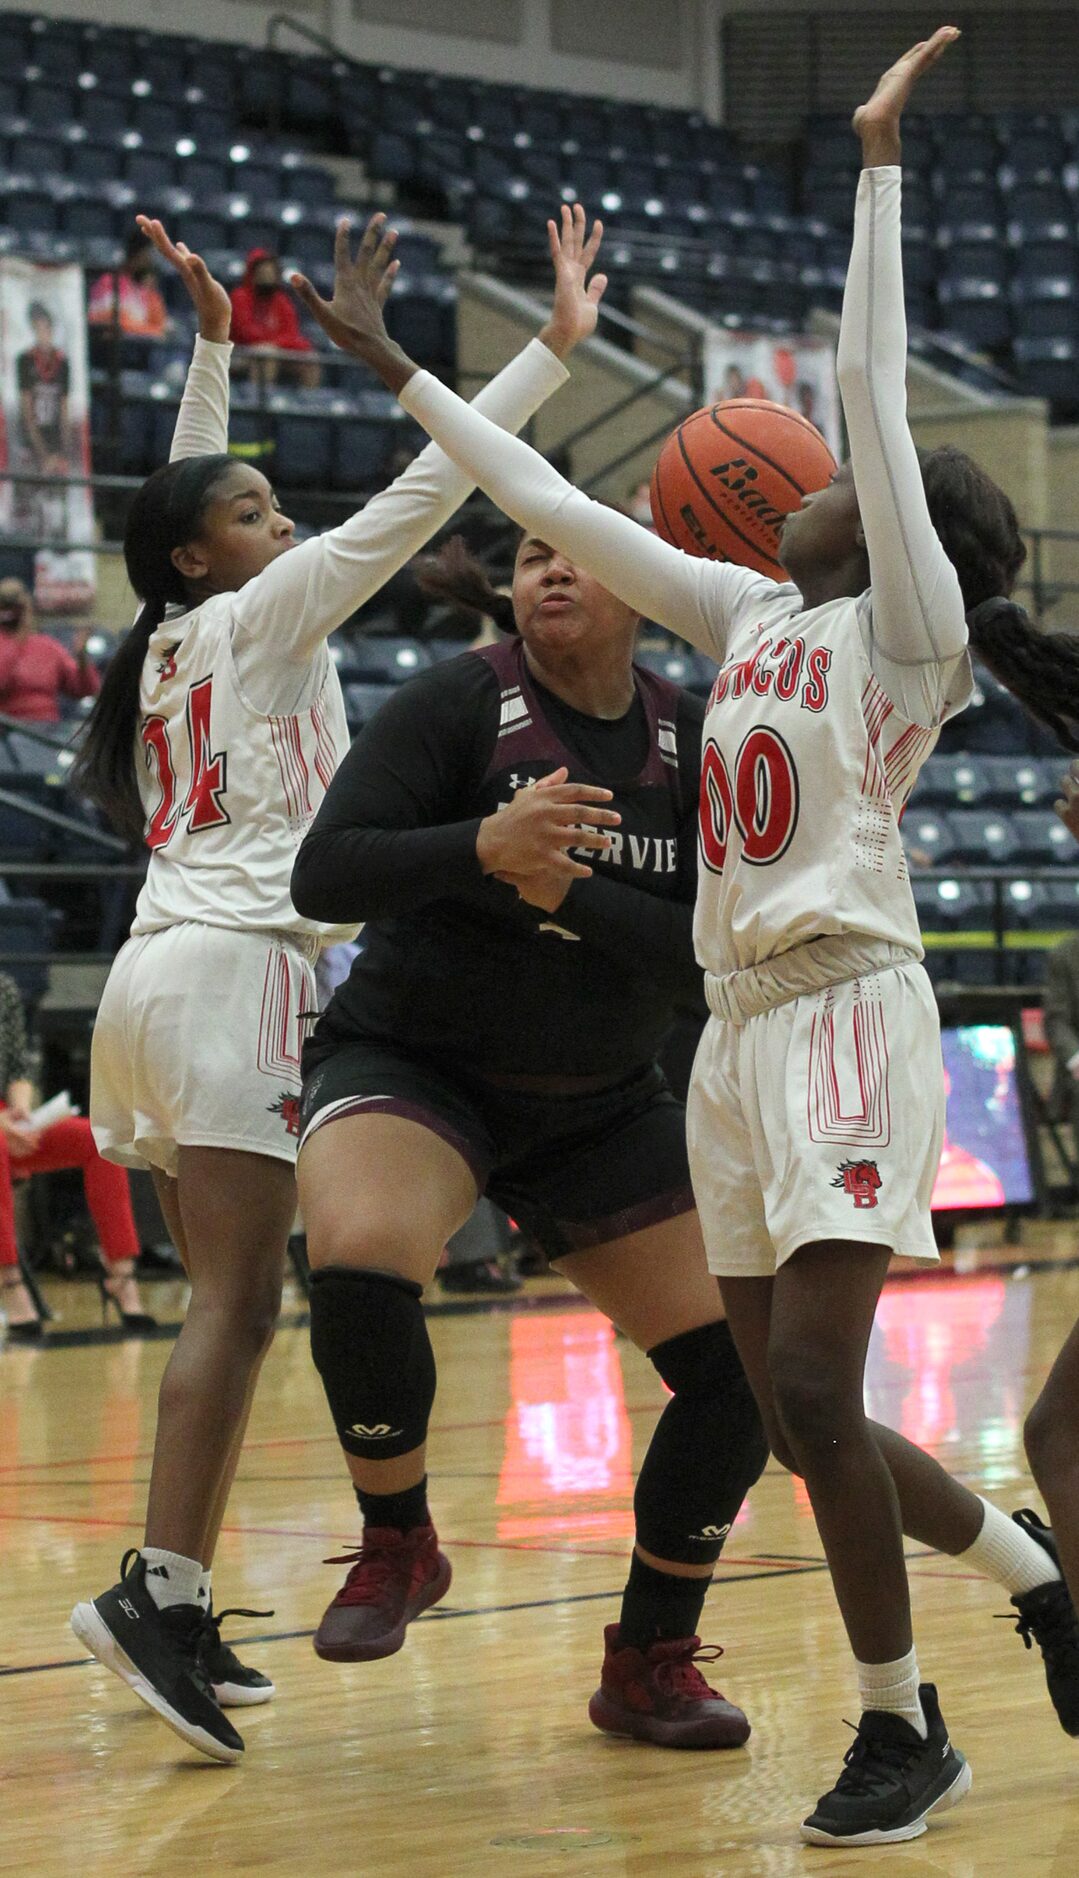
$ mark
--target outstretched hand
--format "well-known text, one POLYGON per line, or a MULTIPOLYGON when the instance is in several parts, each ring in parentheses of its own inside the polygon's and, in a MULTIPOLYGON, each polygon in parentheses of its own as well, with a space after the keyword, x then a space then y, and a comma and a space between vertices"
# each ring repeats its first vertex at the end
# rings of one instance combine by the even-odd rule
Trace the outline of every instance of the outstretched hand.
POLYGON ((138 227, 155 248, 175 269, 183 281, 197 313, 200 336, 221 344, 229 339, 231 321, 231 303, 227 290, 211 274, 204 261, 182 242, 175 243, 169 238, 161 221, 141 215, 135 216, 138 227))
POLYGON ((555 275, 555 286, 550 318, 540 335, 541 340, 560 358, 565 358, 578 343, 596 331, 599 305, 608 284, 606 274, 595 274, 589 282, 588 275, 595 262, 603 236, 603 223, 597 219, 589 236, 585 211, 581 202, 563 204, 559 221, 547 221, 548 243, 555 275))
POLYGON ((864 167, 872 167, 898 162, 900 150, 899 131, 900 119, 915 84, 937 62, 961 34, 955 26, 942 26, 928 39, 914 45, 884 73, 870 99, 855 111, 852 121, 853 129, 862 141, 864 167))
POLYGON ((290 282, 304 306, 337 347, 381 368, 374 354, 391 346, 381 312, 401 264, 392 257, 398 233, 386 226, 386 215, 380 212, 370 218, 354 258, 351 251, 351 229, 347 218, 338 223, 334 251, 334 286, 331 301, 325 301, 306 277, 294 272, 290 282))

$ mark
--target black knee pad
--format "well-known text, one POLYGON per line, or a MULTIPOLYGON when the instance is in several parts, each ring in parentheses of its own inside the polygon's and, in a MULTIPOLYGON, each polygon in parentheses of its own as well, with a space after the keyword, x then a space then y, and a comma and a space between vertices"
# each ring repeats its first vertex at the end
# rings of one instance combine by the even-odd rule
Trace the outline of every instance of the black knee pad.
POLYGON ((674 1563, 714 1563, 743 1500, 762 1472, 769 1453, 763 1425, 726 1321, 720 1320, 674 1337, 648 1351, 649 1358, 673 1394, 660 1417, 639 1475, 634 1500, 638 1541, 650 1554, 674 1563))
POLYGON ((435 1362, 421 1304, 422 1287, 394 1274, 330 1266, 313 1272, 310 1283, 310 1323, 312 1356, 321 1377, 342 1446, 350 1454, 373 1460, 393 1458, 409 1452, 424 1442, 436 1386, 435 1362))

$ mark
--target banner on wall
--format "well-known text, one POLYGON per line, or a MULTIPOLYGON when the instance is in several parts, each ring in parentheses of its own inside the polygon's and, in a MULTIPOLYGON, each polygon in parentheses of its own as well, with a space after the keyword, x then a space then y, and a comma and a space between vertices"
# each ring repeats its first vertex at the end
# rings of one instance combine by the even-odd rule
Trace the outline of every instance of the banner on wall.
POLYGON ((828 340, 805 336, 786 336, 782 338, 709 326, 705 339, 704 354, 707 403, 714 404, 731 398, 754 397, 772 400, 799 412, 820 430, 838 461, 841 451, 840 409, 833 346, 828 340))
POLYGON ((34 597, 42 611, 77 611, 91 606, 95 596, 95 563, 90 550, 63 547, 63 542, 89 542, 95 537, 92 492, 86 487, 59 488, 4 480, 3 470, 62 475, 90 472, 88 381, 83 276, 78 266, 45 266, 8 256, 0 260, 0 536, 55 543, 34 551, 34 597))

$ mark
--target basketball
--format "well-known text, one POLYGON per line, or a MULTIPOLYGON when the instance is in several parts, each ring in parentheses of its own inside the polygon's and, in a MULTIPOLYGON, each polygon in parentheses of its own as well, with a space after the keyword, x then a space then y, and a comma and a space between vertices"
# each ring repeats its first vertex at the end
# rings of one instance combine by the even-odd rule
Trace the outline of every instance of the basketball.
POLYGON ((652 515, 659 535, 689 554, 740 564, 780 581, 786 578, 779 557, 779 529, 785 516, 798 507, 803 496, 828 484, 837 463, 819 430, 798 412, 765 399, 741 398, 705 407, 686 418, 666 441, 655 466, 650 493, 652 515))

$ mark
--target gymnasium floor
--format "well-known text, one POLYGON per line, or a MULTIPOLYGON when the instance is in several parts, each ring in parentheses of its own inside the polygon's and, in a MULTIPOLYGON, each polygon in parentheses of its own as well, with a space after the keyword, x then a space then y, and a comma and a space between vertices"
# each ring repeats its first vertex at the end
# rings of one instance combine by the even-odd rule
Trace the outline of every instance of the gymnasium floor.
MULTIPOLYGON (((226 1770, 195 1756, 80 1651, 65 1623, 72 1602, 113 1582, 122 1550, 137 1540, 165 1340, 141 1344, 93 1331, 95 1300, 79 1287, 58 1287, 58 1348, 0 1350, 0 1646, 5 1749, 0 1766, 0 1869, 43 1875, 267 1871, 370 1878, 545 1878, 566 1872, 760 1878, 890 1870, 903 1878, 1074 1878, 1079 1868, 1079 1745, 1060 1733, 1044 1693, 1039 1661, 993 1613, 1008 1609, 1005 1594, 934 1556, 912 1551, 912 1581, 922 1669, 941 1683, 946 1719, 975 1770, 971 1799, 923 1839, 884 1852, 804 1849, 796 1823, 836 1772, 856 1706, 819 1542, 802 1491, 773 1466, 732 1534, 705 1612, 704 1636, 728 1649, 714 1680, 749 1711, 755 1730, 745 1751, 677 1755, 604 1738, 589 1727, 585 1705, 598 1676, 602 1624, 615 1620, 631 1526, 631 1479, 662 1395, 651 1366, 554 1280, 541 1280, 513 1310, 439 1308, 431 1325, 441 1374, 432 1445, 433 1504, 456 1574, 447 1602, 414 1627, 400 1656, 360 1668, 319 1663, 309 1636, 342 1571, 320 1561, 352 1542, 356 1525, 292 1294, 265 1373, 215 1574, 217 1603, 275 1609, 274 1617, 236 1620, 249 1659, 275 1674, 277 1701, 238 1717, 248 1744, 245 1765, 226 1770)), ((1075 1226, 1029 1228, 1021 1248, 960 1251, 964 1274, 901 1280, 883 1298, 869 1373, 873 1412, 936 1452, 960 1477, 1010 1509, 1028 1502, 1021 1419, 1079 1305, 1075 1226)), ((179 1315, 179 1287, 155 1285, 146 1299, 160 1316, 179 1315)))

